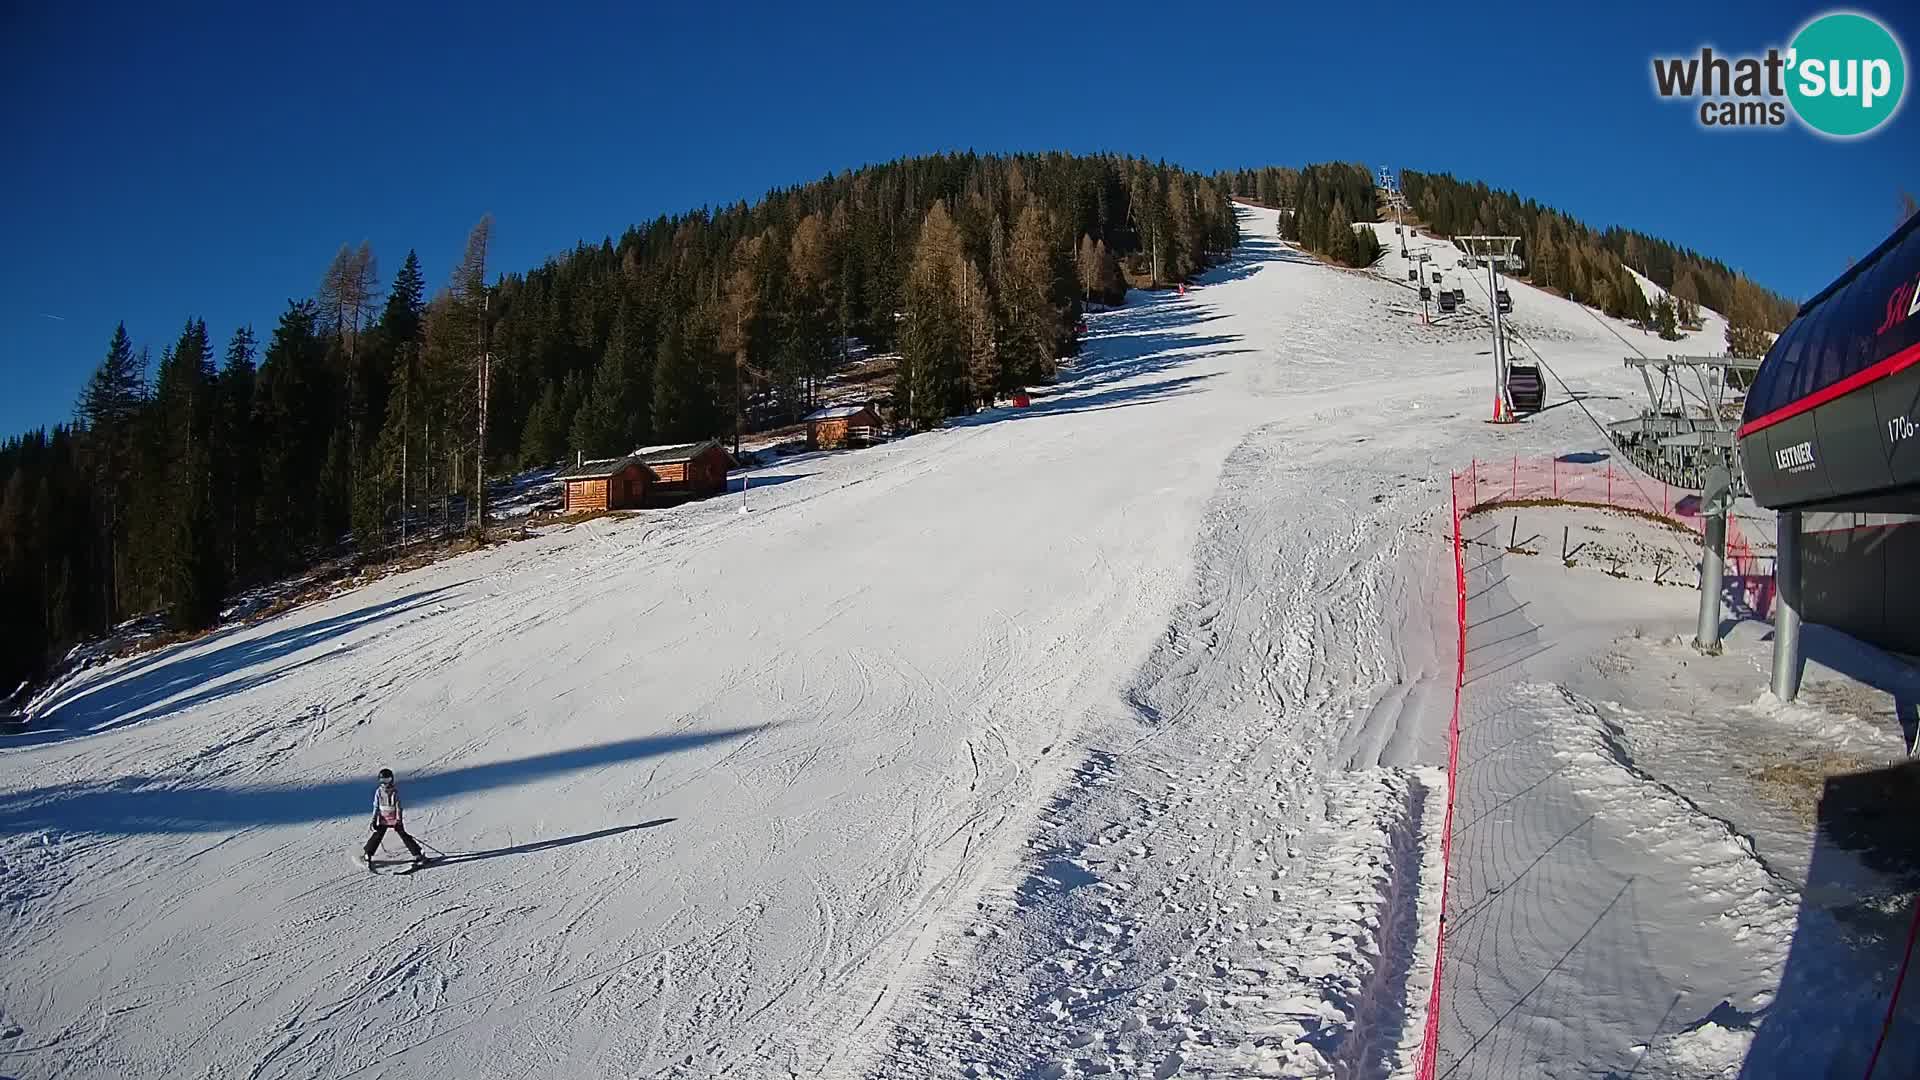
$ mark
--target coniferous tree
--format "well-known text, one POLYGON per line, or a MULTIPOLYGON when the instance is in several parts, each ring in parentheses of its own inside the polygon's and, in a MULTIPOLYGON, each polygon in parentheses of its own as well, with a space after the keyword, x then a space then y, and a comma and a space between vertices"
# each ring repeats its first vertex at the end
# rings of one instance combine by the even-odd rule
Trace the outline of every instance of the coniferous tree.
POLYGON ((343 372, 343 402, 346 412, 350 468, 357 467, 360 458, 361 434, 368 412, 368 379, 361 369, 361 333, 370 320, 375 306, 374 291, 377 285, 377 264, 369 244, 364 242, 356 249, 343 244, 326 271, 315 297, 318 322, 330 332, 340 351, 340 368, 343 372))
POLYGON ((766 281, 765 259, 770 245, 765 234, 742 240, 735 248, 725 283, 718 329, 718 348, 731 357, 733 378, 732 399, 732 437, 736 454, 744 431, 746 400, 752 389, 749 383, 760 374, 754 365, 756 347, 764 338, 763 316, 766 281))
POLYGON ((548 381, 528 414, 520 440, 520 457, 522 466, 537 466, 553 462, 563 457, 567 447, 567 428, 562 427, 560 415, 560 390, 553 382, 548 381))
POLYGON ((137 417, 145 395, 145 363, 137 358, 123 322, 117 326, 105 357, 90 378, 77 407, 92 448, 92 485, 101 506, 99 540, 103 582, 100 594, 104 624, 115 623, 125 606, 126 534, 137 417))
POLYGON ((653 415, 658 434, 666 440, 690 440, 708 437, 716 433, 717 419, 711 385, 704 372, 697 351, 689 347, 679 321, 673 319, 665 328, 654 366, 653 415))
POLYGON ((1097 251, 1093 238, 1083 232, 1076 247, 1075 258, 1076 271, 1083 295, 1091 299, 1099 293, 1099 269, 1097 251))
POLYGON ((397 343, 418 340, 421 330, 421 321, 425 306, 425 282, 416 252, 410 249, 401 269, 395 276, 379 322, 379 332, 390 341, 397 343))
POLYGON ((955 275, 955 283, 958 289, 957 312, 971 401, 981 406, 991 406, 1006 385, 996 346, 996 327, 985 279, 971 260, 962 257, 955 275))
POLYGON ((153 550, 159 593, 175 627, 195 631, 213 623, 224 598, 223 568, 217 545, 212 495, 216 455, 211 444, 215 412, 216 375, 205 323, 191 319, 163 362, 156 381, 154 399, 155 420, 149 473, 159 479, 148 523, 158 542, 153 550))
POLYGON ((569 443, 575 452, 590 458, 609 456, 629 451, 639 444, 631 438, 631 419, 636 406, 632 399, 635 388, 635 380, 625 350, 609 349, 596 370, 588 396, 577 411, 570 428, 569 443))
POLYGON ((1104 240, 1097 240, 1094 257, 1096 267, 1095 286, 1090 292, 1090 297, 1106 304, 1117 305, 1125 302, 1126 285, 1119 264, 1107 247, 1104 240))
POLYGON ((1743 276, 1734 278, 1731 290, 1731 302, 1726 313, 1728 324, 1726 335, 1727 350, 1730 355, 1742 358, 1755 359, 1763 357, 1771 346, 1771 336, 1768 332, 1766 302, 1761 289, 1743 276))
POLYGON ((1553 240, 1550 219, 1542 214, 1538 219, 1527 256, 1531 280, 1551 289, 1559 284, 1561 258, 1558 245, 1553 240))
POLYGON ((1008 280, 1001 285, 1006 311, 1006 332, 1000 352, 1009 388, 1051 380, 1054 373, 1055 350, 1061 314, 1054 304, 1053 291, 1055 276, 1046 212, 1036 203, 1028 203, 1018 215, 1008 247, 1008 280))
POLYGON ((915 248, 907 290, 907 309, 901 344, 902 355, 895 388, 896 412, 915 428, 938 427, 946 417, 966 410, 971 403, 965 377, 962 321, 957 302, 957 269, 962 256, 960 238, 944 202, 936 200, 923 222, 915 248))
POLYGON ((1675 306, 1669 296, 1663 294, 1653 303, 1651 320, 1662 339, 1670 341, 1678 340, 1680 336, 1675 306))
POLYGON ((254 535, 260 479, 258 432, 255 425, 255 396, 256 386, 255 339, 251 326, 243 326, 232 335, 216 387, 213 443, 217 456, 215 464, 215 511, 219 553, 224 559, 226 580, 233 585, 247 584, 257 575, 258 559, 254 535))
POLYGON ((1325 229, 1325 252, 1334 261, 1344 265, 1353 265, 1358 254, 1351 220, 1342 201, 1337 196, 1327 214, 1325 229))
POLYGON ((257 514, 259 547, 268 573, 293 569, 319 540, 314 500, 308 496, 314 492, 325 457, 328 432, 313 409, 324 346, 318 335, 313 304, 295 300, 282 315, 260 365, 255 396, 255 422, 260 434, 261 493, 257 514))

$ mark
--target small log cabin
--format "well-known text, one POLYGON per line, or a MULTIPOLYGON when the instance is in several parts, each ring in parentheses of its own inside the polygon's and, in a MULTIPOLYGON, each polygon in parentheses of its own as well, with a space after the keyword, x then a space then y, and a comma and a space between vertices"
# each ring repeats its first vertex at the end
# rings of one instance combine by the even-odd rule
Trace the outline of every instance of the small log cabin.
POLYGON ((871 403, 862 405, 853 405, 823 408, 805 417, 808 428, 808 448, 815 450, 827 450, 875 442, 882 423, 877 411, 871 403))
POLYGON ((570 514, 602 510, 617 510, 669 503, 716 494, 725 491, 727 472, 736 464, 730 454, 714 440, 704 442, 643 448, 623 457, 583 461, 557 474, 565 485, 565 512, 570 514))

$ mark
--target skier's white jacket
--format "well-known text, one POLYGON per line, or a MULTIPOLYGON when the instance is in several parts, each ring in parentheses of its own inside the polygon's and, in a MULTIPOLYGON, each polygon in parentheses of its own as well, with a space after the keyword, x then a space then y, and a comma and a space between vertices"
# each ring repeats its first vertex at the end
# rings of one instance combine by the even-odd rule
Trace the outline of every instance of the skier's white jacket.
POLYGON ((396 785, 376 785, 374 805, 376 822, 390 827, 400 825, 402 820, 402 808, 396 785))

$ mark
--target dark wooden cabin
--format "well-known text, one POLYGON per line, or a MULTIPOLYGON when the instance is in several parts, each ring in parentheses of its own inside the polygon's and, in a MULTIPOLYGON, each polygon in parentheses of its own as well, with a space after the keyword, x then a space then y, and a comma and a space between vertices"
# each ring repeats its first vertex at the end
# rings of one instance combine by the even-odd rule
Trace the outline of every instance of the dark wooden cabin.
POLYGON ((621 510, 668 503, 724 492, 727 474, 734 464, 732 456, 714 440, 704 442, 643 448, 623 457, 583 461, 557 474, 565 485, 565 512, 570 514, 606 510, 621 510))
POLYGON ((824 407, 807 416, 809 450, 827 450, 876 442, 883 422, 872 404, 824 407))
POLYGON ((581 461, 557 475, 565 484, 565 512, 570 514, 594 511, 629 509, 642 505, 646 497, 646 477, 644 468, 631 457, 581 461))

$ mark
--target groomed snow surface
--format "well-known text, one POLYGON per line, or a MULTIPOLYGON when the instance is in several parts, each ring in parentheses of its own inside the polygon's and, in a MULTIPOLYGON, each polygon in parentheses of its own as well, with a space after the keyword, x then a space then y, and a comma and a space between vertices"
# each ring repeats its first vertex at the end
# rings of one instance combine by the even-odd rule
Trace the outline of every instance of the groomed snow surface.
MULTIPOLYGON (((1273 214, 1246 208, 1241 252, 1198 288, 1093 316, 1086 352, 1030 409, 995 410, 874 449, 794 457, 755 473, 748 495, 585 523, 391 578, 281 617, 84 672, 45 698, 35 731, 0 742, 0 1074, 23 1077, 1128 1076, 1408 1076, 1417 1058, 1431 970, 1454 638, 1448 471, 1470 458, 1594 448, 1598 435, 1572 407, 1495 429, 1484 315, 1421 325, 1401 278, 1329 269, 1275 242, 1273 214), (412 832, 450 857, 411 876, 371 875, 354 864, 380 766, 398 771, 412 832)), ((1549 295, 1515 285, 1515 322, 1601 410, 1633 411, 1623 343, 1657 341, 1549 295)), ((1565 1074, 1582 1074, 1579 1047, 1611 1051, 1640 1016, 1592 1016, 1570 998, 1565 1074)), ((1601 779, 1586 780, 1596 807, 1617 803, 1601 779)))

